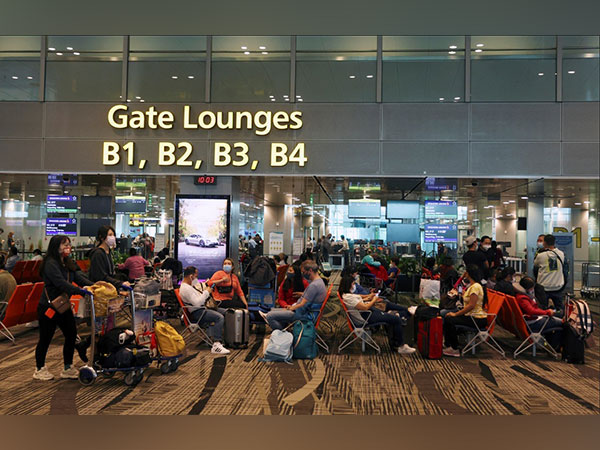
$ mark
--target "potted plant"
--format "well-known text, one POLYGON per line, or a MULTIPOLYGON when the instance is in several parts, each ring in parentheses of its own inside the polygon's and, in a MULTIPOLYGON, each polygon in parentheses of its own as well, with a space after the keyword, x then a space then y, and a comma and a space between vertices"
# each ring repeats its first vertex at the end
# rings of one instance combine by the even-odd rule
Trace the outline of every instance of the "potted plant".
POLYGON ((418 292, 420 281, 420 270, 416 258, 412 257, 403 257, 399 259, 398 269, 399 268, 398 280, 397 281, 396 290, 400 292, 418 292))

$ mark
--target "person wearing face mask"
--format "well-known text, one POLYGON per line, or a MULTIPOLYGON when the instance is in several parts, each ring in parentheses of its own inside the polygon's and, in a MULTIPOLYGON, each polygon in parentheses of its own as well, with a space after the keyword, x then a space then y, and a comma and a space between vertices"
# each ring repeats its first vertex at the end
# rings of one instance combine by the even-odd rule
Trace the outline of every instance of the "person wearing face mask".
POLYGON ((233 260, 227 257, 223 263, 222 270, 217 271, 206 283, 209 287, 213 288, 213 298, 220 303, 218 308, 224 310, 228 308, 248 309, 248 305, 239 280, 233 269, 233 260))
POLYGON ((506 294, 511 296, 515 296, 515 290, 513 286, 514 276, 516 272, 514 268, 510 267, 506 267, 499 272, 496 278, 496 283, 493 289, 498 292, 506 294))
POLYGON ((301 268, 302 276, 310 283, 301 296, 293 305, 289 305, 284 308, 277 308, 272 310, 266 314, 260 310, 259 313, 265 320, 273 330, 281 330, 291 323, 297 320, 304 320, 309 318, 309 314, 312 304, 321 305, 326 298, 327 289, 322 279, 318 273, 319 269, 317 263, 311 260, 307 260, 302 263, 301 268))
POLYGON ((494 267, 495 253, 492 249, 492 239, 488 236, 483 236, 481 239, 481 243, 479 247, 479 251, 483 253, 487 262, 487 266, 483 272, 483 278, 487 280, 490 274, 490 269, 494 267))
POLYGON ((483 275, 488 269, 489 265, 487 258, 484 253, 477 248, 477 240, 475 236, 471 235, 465 238, 464 242, 468 249, 468 251, 464 253, 462 258, 465 266, 476 265, 483 275))
MULTIPOLYGON (((541 309, 536 299, 535 290, 535 281, 530 277, 526 276, 520 280, 519 284, 524 289, 525 293, 520 292, 516 294, 516 299, 528 325, 532 332, 539 332, 544 326, 544 329, 557 328, 562 326, 562 320, 554 316, 555 311, 551 309, 541 309)), ((550 334, 545 336, 551 346, 556 350, 559 348, 561 341, 561 330, 557 330, 550 334)))
POLYGON ((57 326, 61 329, 65 339, 63 347, 63 354, 64 368, 60 375, 61 378, 77 379, 79 372, 72 365, 77 335, 75 318, 71 309, 63 313, 59 313, 52 307, 51 302, 61 295, 89 295, 88 287, 93 284, 89 279, 85 277, 77 265, 71 258, 71 243, 69 237, 62 235, 52 236, 49 243, 47 252, 42 264, 40 271, 44 284, 44 289, 37 310, 39 325, 39 340, 35 350, 36 368, 32 378, 46 381, 54 378, 45 365, 46 355, 57 326), (76 283, 79 287, 72 284, 76 283))
POLYGON ((279 288, 277 302, 280 307, 285 308, 294 304, 302 295, 309 284, 307 280, 303 278, 299 264, 294 264, 288 267, 285 279, 279 288))
POLYGON ((390 347, 401 354, 409 354, 413 353, 417 350, 404 343, 403 334, 404 324, 409 315, 408 310, 405 308, 387 301, 379 297, 374 293, 367 295, 360 295, 356 293, 356 283, 351 277, 347 276, 341 280, 339 287, 339 294, 353 319, 359 324, 363 322, 365 317, 361 312, 372 311, 367 319, 367 323, 385 323, 391 333, 388 333, 390 347), (382 303, 386 306, 384 310, 375 307, 375 303, 382 303))
POLYGON ((373 289, 370 291, 360 285, 360 274, 355 266, 351 266, 346 268, 342 272, 342 279, 346 275, 348 275, 354 280, 356 288, 356 293, 360 295, 366 295, 370 293, 376 291, 373 289))
POLYGON ((93 282, 104 281, 110 283, 118 289, 124 288, 130 288, 130 283, 121 281, 115 277, 115 266, 112 255, 112 251, 116 246, 116 238, 114 229, 110 226, 104 225, 99 228, 97 235, 96 247, 89 252, 90 264, 88 275, 93 282))

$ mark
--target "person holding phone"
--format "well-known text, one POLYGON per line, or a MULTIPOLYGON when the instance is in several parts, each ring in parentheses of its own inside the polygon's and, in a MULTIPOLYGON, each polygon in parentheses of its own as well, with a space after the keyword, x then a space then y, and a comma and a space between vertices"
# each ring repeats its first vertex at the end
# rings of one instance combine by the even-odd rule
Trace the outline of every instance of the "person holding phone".
POLYGON ((223 262, 222 270, 217 271, 206 283, 213 289, 212 296, 219 304, 219 309, 235 308, 238 309, 248 309, 247 301, 241 287, 239 279, 234 272, 234 264, 232 258, 226 258, 223 262))
POLYGON ((47 381, 54 378, 45 365, 46 355, 57 326, 61 329, 65 339, 63 346, 63 354, 64 368, 60 375, 60 378, 77 379, 79 372, 72 366, 77 334, 75 320, 71 308, 61 314, 53 308, 52 301, 63 294, 70 296, 91 294, 87 288, 93 284, 81 271, 77 265, 71 258, 71 241, 66 235, 56 235, 51 238, 46 255, 42 263, 40 271, 44 284, 44 289, 37 310, 39 325, 39 340, 35 351, 36 369, 33 375, 34 379, 47 381), (76 283, 79 287, 72 284, 76 283))
POLYGON ((284 308, 293 305, 302 295, 305 290, 309 285, 308 281, 304 279, 301 272, 300 265, 296 263, 288 267, 285 280, 281 284, 279 288, 277 302, 280 307, 284 308))

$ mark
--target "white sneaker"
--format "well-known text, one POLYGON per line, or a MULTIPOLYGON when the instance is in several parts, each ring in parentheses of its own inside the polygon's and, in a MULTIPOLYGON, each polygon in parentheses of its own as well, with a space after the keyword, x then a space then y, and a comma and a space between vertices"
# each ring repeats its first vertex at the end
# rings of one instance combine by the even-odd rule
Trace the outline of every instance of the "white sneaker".
POLYGON ((49 372, 46 366, 45 366, 40 369, 36 369, 34 372, 33 377, 35 379, 46 381, 54 379, 54 375, 49 372))
POLYGON ((262 311, 258 311, 259 315, 263 318, 266 323, 268 323, 267 317, 267 313, 266 313, 262 311))
POLYGON ((63 370, 60 375, 61 378, 66 379, 78 379, 79 374, 79 370, 74 367, 75 366, 70 366, 69 369, 63 370))
POLYGON ((397 351, 398 351, 399 354, 411 354, 415 352, 416 350, 415 348, 411 347, 406 344, 402 345, 404 346, 399 347, 397 351))
POLYGON ((442 353, 444 354, 442 355, 453 357, 460 357, 460 351, 452 348, 453 347, 444 347, 442 353))
POLYGON ((417 308, 417 306, 411 306, 407 308, 409 313, 412 315, 414 315, 417 308))
POLYGON ((211 353, 214 354, 229 354, 230 352, 231 351, 227 349, 219 342, 214 342, 214 343, 211 349, 211 353))
POLYGON ((25 324, 25 327, 30 328, 35 328, 39 327, 39 323, 36 319, 36 321, 29 322, 25 324))

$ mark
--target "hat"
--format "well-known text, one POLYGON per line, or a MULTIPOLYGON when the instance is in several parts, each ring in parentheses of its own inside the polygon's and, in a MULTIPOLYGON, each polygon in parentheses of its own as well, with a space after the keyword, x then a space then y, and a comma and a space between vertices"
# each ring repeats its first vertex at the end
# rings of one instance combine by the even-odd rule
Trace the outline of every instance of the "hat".
POLYGON ((472 244, 476 242, 476 237, 472 235, 465 237, 465 243, 467 246, 471 246, 472 244))

